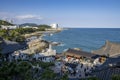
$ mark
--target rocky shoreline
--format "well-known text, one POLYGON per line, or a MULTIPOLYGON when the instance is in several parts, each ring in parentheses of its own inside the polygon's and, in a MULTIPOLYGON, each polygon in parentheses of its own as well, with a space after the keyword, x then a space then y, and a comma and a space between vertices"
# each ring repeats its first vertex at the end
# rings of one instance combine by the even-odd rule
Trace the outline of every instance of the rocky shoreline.
POLYGON ((55 30, 53 31, 39 31, 29 34, 22 35, 26 38, 28 38, 34 36, 42 36, 44 34, 53 34, 61 31, 55 30))
POLYGON ((23 45, 23 43, 20 43, 12 41, 4 40, 1 36, 0 40, 0 44, 5 46, 1 46, 1 48, 4 50, 0 51, 4 54, 8 54, 12 53, 17 50, 24 50, 26 54, 27 52, 28 54, 41 52, 43 50, 49 47, 49 44, 53 44, 51 45, 56 46, 61 43, 55 43, 44 40, 41 38, 46 34, 53 34, 58 32, 60 31, 55 30, 53 31, 40 31, 28 34, 22 35, 24 36, 26 40, 25 40, 24 44, 25 44, 27 45, 23 45), (32 40, 32 38, 30 41, 31 36, 32 37, 35 36, 36 38, 32 40), (11 47, 12 48, 8 48, 10 45, 11 47), (15 47, 17 48, 13 47, 11 46, 17 46, 15 47), (8 45, 3 45, 6 44, 8 45))

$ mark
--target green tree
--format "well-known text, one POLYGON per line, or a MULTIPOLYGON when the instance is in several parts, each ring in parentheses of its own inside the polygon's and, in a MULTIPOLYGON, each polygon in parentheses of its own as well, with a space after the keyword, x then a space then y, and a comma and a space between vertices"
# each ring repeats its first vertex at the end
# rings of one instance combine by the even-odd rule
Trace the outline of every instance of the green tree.
POLYGON ((120 80, 120 75, 117 74, 112 76, 112 80, 120 80))
POLYGON ((14 25, 12 23, 2 20, 0 20, 0 25, 14 25))
POLYGON ((69 80, 68 75, 66 74, 64 74, 60 80, 69 80))
POLYGON ((14 62, 8 63, 10 62, 3 62, 2 65, 2 67, 0 67, 0 79, 7 80, 32 80, 32 77, 31 74, 32 76, 31 72, 32 68, 30 64, 26 62, 22 62, 18 63, 14 62))
POLYGON ((46 70, 42 73, 41 78, 41 80, 55 80, 56 76, 56 75, 53 71, 49 69, 44 69, 46 70))
POLYGON ((100 80, 96 77, 90 77, 88 78, 84 78, 79 80, 100 80))

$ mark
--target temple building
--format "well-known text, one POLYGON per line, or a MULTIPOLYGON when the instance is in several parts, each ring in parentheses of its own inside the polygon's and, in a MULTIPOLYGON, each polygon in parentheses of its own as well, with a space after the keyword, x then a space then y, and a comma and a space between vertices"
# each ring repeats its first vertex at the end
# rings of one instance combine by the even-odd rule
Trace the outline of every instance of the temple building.
POLYGON ((65 53, 64 51, 64 55, 66 56, 66 61, 68 62, 72 60, 70 59, 76 59, 76 61, 80 62, 78 61, 82 62, 85 61, 86 62, 90 62, 94 64, 95 65, 100 65, 104 63, 106 59, 105 58, 101 56, 96 54, 92 54, 92 53, 79 50, 72 49, 68 49, 65 53))

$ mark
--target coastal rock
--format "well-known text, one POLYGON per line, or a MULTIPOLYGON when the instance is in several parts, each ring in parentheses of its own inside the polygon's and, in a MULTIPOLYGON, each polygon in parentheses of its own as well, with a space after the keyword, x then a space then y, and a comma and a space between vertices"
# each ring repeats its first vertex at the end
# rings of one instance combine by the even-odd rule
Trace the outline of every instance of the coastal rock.
POLYGON ((51 42, 49 43, 53 45, 51 46, 57 46, 63 43, 57 42, 51 42))
POLYGON ((31 53, 41 52, 42 50, 48 48, 49 47, 49 43, 47 41, 43 40, 35 39, 37 40, 33 40, 28 43, 28 46, 31 51, 31 53))
POLYGON ((42 36, 42 33, 44 33, 44 31, 40 31, 38 32, 34 32, 29 34, 25 34, 24 36, 25 38, 29 38, 33 36, 42 36))
POLYGON ((120 43, 111 42, 107 40, 104 46, 103 45, 100 49, 92 51, 92 53, 106 56, 111 57, 115 57, 120 56, 120 43))
POLYGON ((82 51, 82 49, 80 48, 74 48, 74 50, 82 51))

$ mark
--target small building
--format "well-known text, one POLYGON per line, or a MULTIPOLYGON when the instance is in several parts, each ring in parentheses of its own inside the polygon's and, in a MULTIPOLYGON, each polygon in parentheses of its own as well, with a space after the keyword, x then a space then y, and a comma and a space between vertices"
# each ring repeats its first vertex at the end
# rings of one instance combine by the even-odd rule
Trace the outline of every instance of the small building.
POLYGON ((38 27, 29 26, 25 26, 21 28, 27 28, 38 29, 38 27))
POLYGON ((36 60, 42 61, 45 62, 53 62, 55 58, 52 56, 44 56, 44 55, 40 53, 35 53, 37 54, 33 54, 33 59, 36 60))
POLYGON ((11 54, 9 54, 9 61, 20 60, 28 60, 29 58, 29 56, 27 54, 23 53, 22 54, 20 50, 16 51, 15 51, 11 54))
POLYGON ((5 30, 10 29, 16 29, 20 27, 15 25, 13 26, 12 26, 8 25, 10 26, 1 25, 1 29, 7 29, 5 30))
POLYGON ((49 48, 47 49, 48 50, 42 53, 44 56, 55 56, 56 54, 56 50, 54 50, 53 51, 52 46, 53 45, 49 44, 49 48))

